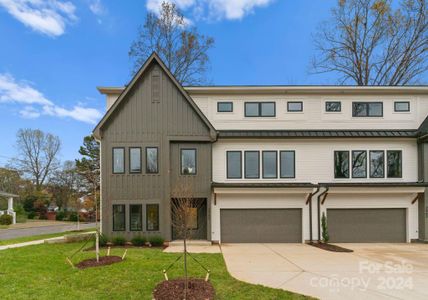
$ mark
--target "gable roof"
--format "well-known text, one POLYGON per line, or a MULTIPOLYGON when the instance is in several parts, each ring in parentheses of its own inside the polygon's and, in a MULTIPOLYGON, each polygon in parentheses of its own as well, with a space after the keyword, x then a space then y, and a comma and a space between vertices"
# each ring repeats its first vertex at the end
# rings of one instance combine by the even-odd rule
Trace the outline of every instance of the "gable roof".
POLYGON ((167 75, 180 92, 188 102, 201 119, 206 125, 210 131, 210 136, 213 141, 217 138, 217 133, 214 127, 188 94, 174 76, 169 70, 158 55, 154 52, 153 52, 122 92, 121 92, 119 97, 109 109, 93 130, 93 134, 97 140, 102 139, 102 128, 109 119, 115 110, 120 104, 140 78, 145 74, 149 67, 155 61, 167 75))

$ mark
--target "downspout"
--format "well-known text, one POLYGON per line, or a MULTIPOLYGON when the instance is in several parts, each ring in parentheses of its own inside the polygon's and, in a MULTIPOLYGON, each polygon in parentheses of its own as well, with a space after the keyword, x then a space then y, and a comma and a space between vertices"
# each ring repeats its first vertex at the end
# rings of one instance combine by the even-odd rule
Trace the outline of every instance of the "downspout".
POLYGON ((321 211, 320 207, 321 197, 327 193, 329 189, 329 187, 327 186, 324 191, 317 196, 317 201, 318 219, 318 242, 322 241, 321 240, 321 211))
POLYGON ((313 237, 312 220, 312 197, 320 191, 320 187, 318 186, 317 185, 316 191, 312 193, 311 194, 309 204, 309 217, 310 235, 310 243, 314 242, 313 241, 313 237))

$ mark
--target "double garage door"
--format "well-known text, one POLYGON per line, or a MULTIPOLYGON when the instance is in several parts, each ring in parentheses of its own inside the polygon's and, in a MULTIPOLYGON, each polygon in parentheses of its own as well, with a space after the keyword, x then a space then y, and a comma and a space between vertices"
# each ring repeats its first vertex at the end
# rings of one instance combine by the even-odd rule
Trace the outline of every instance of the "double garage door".
POLYGON ((302 243, 302 209, 220 209, 221 243, 302 243))
POLYGON ((406 208, 383 208, 375 209, 371 208, 369 209, 327 209, 327 216, 328 230, 330 237, 330 242, 353 242, 357 243, 372 242, 406 242, 406 208))
MULTIPOLYGON (((220 209, 221 243, 302 243, 302 209, 220 209)), ((335 243, 341 243, 351 242, 355 243, 386 242, 406 242, 406 209, 402 208, 384 208, 344 209, 327 209, 327 219, 330 242, 335 243)))

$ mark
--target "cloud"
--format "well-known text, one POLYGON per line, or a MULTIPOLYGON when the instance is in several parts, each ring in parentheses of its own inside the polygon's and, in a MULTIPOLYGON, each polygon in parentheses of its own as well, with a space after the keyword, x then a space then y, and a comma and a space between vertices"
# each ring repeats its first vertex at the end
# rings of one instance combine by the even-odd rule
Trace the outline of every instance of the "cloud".
POLYGON ((36 31, 43 34, 54 37, 59 36, 65 33, 65 28, 67 23, 77 20, 75 13, 76 7, 71 2, 56 0, 0 0, 0 6, 3 6, 8 12, 11 15, 26 26, 31 28, 36 31))
POLYGON ((40 92, 34 88, 28 83, 24 81, 18 82, 11 74, 0 74, 0 103, 12 103, 26 106, 18 112, 23 118, 37 118, 43 115, 53 116, 61 118, 70 118, 79 121, 91 124, 95 124, 102 116, 102 114, 98 109, 85 107, 82 103, 78 103, 71 110, 57 105, 55 103, 48 99, 40 92))
MULTIPOLYGON (((193 0, 166 0, 175 4, 181 10, 185 12, 190 11, 193 16, 198 19, 209 19, 220 20, 224 19, 231 20, 238 20, 253 12, 255 8, 267 6, 276 0, 199 0, 201 1, 193 0)), ((159 14, 161 3, 165 0, 147 0, 146 5, 147 10, 159 14)))
POLYGON ((91 0, 89 6, 89 7, 93 14, 97 15, 95 16, 100 16, 104 15, 107 11, 103 4, 102 4, 101 0, 91 0))
POLYGON ((41 114, 40 113, 38 110, 31 106, 25 106, 24 109, 20 110, 19 112, 20 114, 23 118, 32 119, 40 117, 41 114))

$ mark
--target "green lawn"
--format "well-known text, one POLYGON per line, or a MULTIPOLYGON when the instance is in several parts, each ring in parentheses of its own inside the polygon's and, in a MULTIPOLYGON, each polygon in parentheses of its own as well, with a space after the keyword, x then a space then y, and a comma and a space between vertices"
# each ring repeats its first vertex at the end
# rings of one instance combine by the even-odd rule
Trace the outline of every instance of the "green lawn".
MULTIPOLYGON (((65 258, 75 252, 82 245, 78 243, 72 244, 47 244, 0 251, 0 286, 5 288, 0 289, 0 299, 152 299, 152 291, 157 283, 163 280, 162 269, 166 267, 176 259, 179 254, 164 253, 159 249, 129 249, 125 261, 113 265, 82 270, 73 269, 66 263, 65 258)), ((211 270, 211 275, 210 279, 216 290, 217 299, 307 299, 306 297, 281 290, 268 288, 258 285, 247 284, 231 277, 227 271, 221 254, 195 254, 194 256, 211 270)), ((189 261, 191 276, 202 278, 206 275, 193 261, 189 261)), ((79 252, 73 259, 74 264, 85 258, 94 257, 94 252, 79 252)), ((181 262, 168 272, 169 278, 176 278, 181 276, 181 262)), ((116 248, 112 250, 112 255, 123 255, 124 249, 116 248)))
MULTIPOLYGON (((57 233, 38 235, 30 236, 11 239, 5 240, 0 240, 0 246, 13 244, 38 240, 51 238, 58 237, 68 234, 74 234, 79 233, 74 231, 68 231, 66 232, 57 233)), ((95 231, 95 228, 91 228, 87 229, 81 230, 79 232, 84 232, 95 231)))

